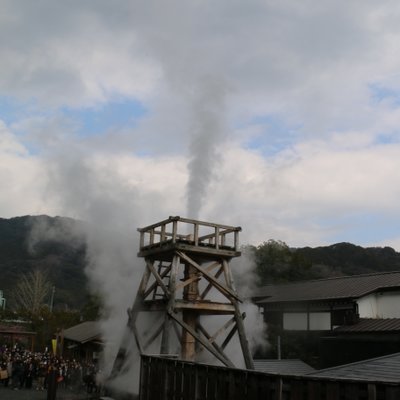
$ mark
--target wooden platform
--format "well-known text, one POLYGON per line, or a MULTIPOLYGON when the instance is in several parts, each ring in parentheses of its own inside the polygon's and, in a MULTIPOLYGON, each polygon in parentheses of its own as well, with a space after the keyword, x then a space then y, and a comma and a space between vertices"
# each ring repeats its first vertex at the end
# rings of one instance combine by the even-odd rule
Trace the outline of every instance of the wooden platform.
POLYGON ((168 259, 174 251, 178 250, 192 254, 196 254, 200 257, 207 258, 218 256, 226 258, 237 257, 241 255, 239 248, 239 233, 242 227, 236 227, 183 218, 177 216, 171 217, 166 220, 138 229, 140 233, 140 249, 138 253, 138 257, 148 257, 155 256, 157 259, 164 258, 168 259))

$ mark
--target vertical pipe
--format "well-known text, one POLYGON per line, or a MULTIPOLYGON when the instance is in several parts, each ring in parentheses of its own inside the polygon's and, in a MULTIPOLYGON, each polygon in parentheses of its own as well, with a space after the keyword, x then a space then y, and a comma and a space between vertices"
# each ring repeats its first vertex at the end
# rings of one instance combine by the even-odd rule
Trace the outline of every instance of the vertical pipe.
POLYGON ((196 222, 194 225, 194 238, 195 246, 198 246, 199 238, 199 226, 196 222))
POLYGON ((141 231, 140 234, 140 248, 143 248, 144 246, 144 232, 141 231))
POLYGON ((239 247, 239 238, 238 231, 235 231, 234 234, 234 245, 235 251, 238 251, 239 247))
POLYGON ((175 243, 176 243, 177 227, 177 223, 178 223, 175 219, 173 222, 173 229, 172 242, 175 243))
POLYGON ((280 360, 281 360, 281 337, 279 334, 277 337, 277 359, 280 360))
POLYGON ((161 227, 161 235, 160 242, 161 242, 165 241, 166 235, 165 237, 166 229, 166 224, 163 224, 161 227))
MULTIPOLYGON (((194 361, 196 348, 195 349, 196 340, 189 332, 183 329, 182 334, 182 341, 181 345, 182 353, 182 359, 189 361, 194 361)), ((183 301, 193 302, 199 299, 199 293, 198 280, 195 280, 183 288, 183 301)), ((198 314, 196 312, 189 310, 184 310, 182 316, 184 322, 196 331, 197 329, 198 314)), ((197 275, 197 271, 194 267, 189 264, 185 264, 184 279, 187 280, 192 278, 197 275)))

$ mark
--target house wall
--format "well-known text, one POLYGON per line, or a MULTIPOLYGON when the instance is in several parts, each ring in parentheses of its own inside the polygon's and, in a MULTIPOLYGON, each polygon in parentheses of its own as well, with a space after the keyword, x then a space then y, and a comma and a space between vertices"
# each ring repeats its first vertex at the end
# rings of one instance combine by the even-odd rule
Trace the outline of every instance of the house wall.
POLYGON ((400 318, 400 309, 398 305, 400 301, 400 293, 393 291, 386 291, 384 292, 379 292, 360 298, 357 302, 358 306, 359 314, 361 318, 400 318))
POLYGON ((331 316, 330 312, 318 312, 302 313, 283 313, 283 329, 286 330, 331 330, 331 316))

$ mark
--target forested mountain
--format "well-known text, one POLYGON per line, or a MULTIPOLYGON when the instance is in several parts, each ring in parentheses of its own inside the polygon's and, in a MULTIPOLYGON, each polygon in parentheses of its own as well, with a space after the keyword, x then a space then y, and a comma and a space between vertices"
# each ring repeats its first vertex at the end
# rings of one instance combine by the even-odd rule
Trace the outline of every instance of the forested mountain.
POLYGON ((338 276, 400 270, 400 253, 389 247, 372 247, 366 248, 348 243, 339 243, 327 246, 312 248, 308 247, 302 248, 290 248, 285 242, 270 240, 257 247, 250 246, 250 250, 254 253, 256 264, 256 270, 259 277, 259 284, 280 283, 294 281, 315 279, 338 276))
POLYGON ((16 286, 23 276, 34 270, 39 270, 45 274, 50 282, 55 287, 54 296, 54 305, 60 307, 79 308, 88 300, 87 279, 84 273, 85 247, 83 236, 78 235, 81 222, 69 218, 41 216, 24 216, 8 219, 0 219, 0 288, 3 292, 9 306, 13 306, 13 292, 16 286))
MULTIPOLYGON (((83 223, 69 218, 41 216, 25 216, 8 219, 0 219, 0 290, 3 290, 8 305, 12 306, 13 291, 24 275, 34 270, 39 270, 47 274, 49 281, 55 288, 54 306, 59 307, 80 308, 88 301, 87 279, 84 272, 86 250, 83 223)), ((381 271, 400 270, 400 254, 390 247, 378 248, 365 248, 348 243, 340 243, 329 246, 313 248, 290 248, 285 242, 270 240, 259 246, 247 246, 246 250, 254 254, 256 279, 259 285, 281 282, 322 278, 341 275, 349 275, 381 271)))

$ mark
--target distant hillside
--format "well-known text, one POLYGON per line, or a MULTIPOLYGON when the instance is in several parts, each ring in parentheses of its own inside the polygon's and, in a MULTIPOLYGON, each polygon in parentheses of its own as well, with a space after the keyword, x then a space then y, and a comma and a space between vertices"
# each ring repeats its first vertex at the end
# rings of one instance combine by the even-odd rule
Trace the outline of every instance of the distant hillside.
POLYGON ((270 240, 257 247, 249 247, 254 252, 256 263, 256 271, 259 277, 259 284, 280 283, 294 281, 316 279, 345 275, 352 275, 377 272, 400 270, 400 253, 389 247, 374 247, 366 248, 348 243, 340 243, 328 246, 313 248, 308 247, 302 248, 290 248, 285 242, 270 240))
POLYGON ((85 247, 83 237, 76 236, 74 232, 79 232, 79 222, 68 218, 41 216, 24 216, 8 219, 0 219, 0 290, 3 290, 8 305, 12 306, 12 295, 13 289, 22 275, 36 268, 47 272, 50 281, 55 287, 55 294, 54 305, 61 307, 66 305, 70 308, 79 308, 86 302, 87 292, 87 279, 84 273, 85 247))
POLYGON ((349 243, 338 243, 329 246, 313 248, 308 247, 295 249, 301 256, 310 261, 313 265, 328 266, 332 273, 343 275, 353 275, 373 272, 392 271, 400 271, 400 254, 390 247, 371 247, 365 248, 349 243))
MULTIPOLYGON (((56 289, 54 303, 55 307, 66 305, 70 308, 80 308, 86 303, 88 294, 86 277, 84 271, 86 248, 82 222, 62 217, 34 216, 26 216, 0 220, 0 288, 4 293, 10 307, 13 289, 22 275, 36 268, 47 272, 50 280, 56 289)), ((257 247, 247 246, 254 253, 259 284, 315 279, 341 275, 350 275, 373 272, 400 270, 400 254, 390 247, 378 248, 365 248, 348 243, 340 243, 329 246, 313 248, 291 248, 282 241, 270 240, 257 247)))

